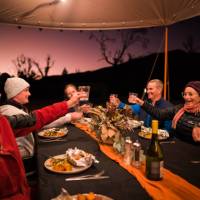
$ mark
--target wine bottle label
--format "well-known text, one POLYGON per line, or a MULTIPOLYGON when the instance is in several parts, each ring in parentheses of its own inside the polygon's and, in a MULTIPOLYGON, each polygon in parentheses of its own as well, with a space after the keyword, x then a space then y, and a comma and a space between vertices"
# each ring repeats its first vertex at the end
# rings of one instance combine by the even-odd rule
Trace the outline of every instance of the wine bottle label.
POLYGON ((151 164, 151 170, 150 168, 151 174, 152 176, 158 178, 163 178, 163 166, 164 162, 162 161, 152 161, 151 164))

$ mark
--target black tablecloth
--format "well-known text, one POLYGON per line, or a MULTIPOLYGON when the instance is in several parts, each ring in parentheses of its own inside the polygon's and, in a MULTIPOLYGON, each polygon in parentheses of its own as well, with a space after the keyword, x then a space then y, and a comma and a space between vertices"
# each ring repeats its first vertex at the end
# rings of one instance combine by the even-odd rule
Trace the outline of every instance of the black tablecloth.
MULTIPOLYGON (((164 141, 162 142, 170 141, 174 141, 175 143, 161 143, 162 148, 164 153, 164 167, 168 169, 175 174, 180 176, 192 184, 200 188, 200 163, 196 164, 192 164, 191 161, 193 160, 198 161, 196 160, 200 161, 200 146, 198 142, 195 146, 195 144, 188 143, 179 139, 174 137, 164 141)), ((137 136, 142 145, 142 148, 146 151, 150 142, 150 140, 148 140, 141 138, 137 136)), ((134 138, 136 138, 135 135, 134 138)))
MULTIPOLYGON (((116 200, 126 200, 141 199, 143 200, 151 198, 138 182, 135 177, 130 174, 116 163, 110 159, 101 152, 97 143, 85 133, 79 129, 71 125, 68 126, 69 132, 66 138, 66 142, 60 142, 44 143, 40 142, 40 138, 38 138, 37 157, 39 181, 39 190, 38 199, 47 200, 57 196, 60 192, 61 187, 65 188, 72 194, 93 192, 109 196, 116 200), (75 147, 82 149, 93 154, 100 162, 99 164, 95 164, 90 168, 80 175, 97 173, 103 169, 105 169, 105 174, 111 177, 108 179, 65 182, 65 178, 76 175, 66 175, 53 173, 45 169, 43 164, 48 157, 65 153, 68 148, 73 148, 75 147)), ((175 138, 175 144, 162 144, 164 150, 165 160, 165 167, 200 188, 200 164, 191 164, 190 160, 200 160, 200 147, 185 143, 175 138)), ((139 139, 144 149, 148 146, 149 141, 144 139, 139 139)))

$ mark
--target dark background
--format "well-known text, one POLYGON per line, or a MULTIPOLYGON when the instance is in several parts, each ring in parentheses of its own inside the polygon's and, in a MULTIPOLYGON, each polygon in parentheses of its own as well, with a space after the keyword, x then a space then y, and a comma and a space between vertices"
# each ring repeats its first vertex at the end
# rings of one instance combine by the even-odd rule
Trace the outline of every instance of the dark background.
MULTIPOLYGON (((64 98, 63 90, 65 85, 69 83, 72 83, 76 85, 91 85, 90 101, 95 104, 102 104, 107 101, 110 93, 117 93, 122 101, 126 101, 129 90, 130 91, 138 92, 140 97, 141 97, 148 79, 152 79, 157 78, 163 80, 164 75, 164 54, 162 53, 158 55, 154 54, 141 58, 133 59, 126 63, 116 66, 103 68, 95 71, 89 72, 70 74, 59 76, 53 76, 45 77, 40 80, 28 80, 31 85, 31 91, 32 95, 30 100, 32 105, 37 107, 61 100, 64 98), (150 78, 149 76, 157 55, 158 57, 152 76, 150 78)), ((200 61, 200 57, 199 53, 187 53, 179 50, 169 52, 169 87, 170 101, 174 103, 179 103, 182 98, 181 93, 183 90, 186 83, 192 80, 200 80, 199 71, 200 61)))

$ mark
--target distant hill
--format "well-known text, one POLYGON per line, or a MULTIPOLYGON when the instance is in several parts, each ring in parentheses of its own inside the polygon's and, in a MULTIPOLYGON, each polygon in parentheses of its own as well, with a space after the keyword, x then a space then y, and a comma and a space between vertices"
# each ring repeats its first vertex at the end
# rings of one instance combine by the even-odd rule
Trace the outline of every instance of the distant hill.
MULTIPOLYGON (((95 103, 101 103, 106 101, 110 93, 118 93, 120 97, 126 101, 128 92, 131 91, 137 92, 141 95, 148 79, 151 70, 156 58, 157 54, 150 54, 152 55, 131 60, 128 62, 117 66, 111 67, 107 67, 94 71, 90 71, 82 73, 78 73, 61 76, 51 76, 35 81, 31 81, 31 86, 33 99, 54 99, 58 100, 63 99, 63 89, 65 84, 72 83, 79 85, 88 84, 92 86, 91 93, 91 100, 95 103)), ((173 102, 181 99, 181 92, 184 86, 188 81, 193 80, 200 80, 199 70, 200 68, 200 54, 198 53, 189 54, 179 50, 169 52, 169 75, 170 79, 169 83, 170 87, 170 98, 173 102)), ((160 53, 156 62, 154 71, 151 78, 157 78, 163 80, 164 60, 164 54, 160 53)))

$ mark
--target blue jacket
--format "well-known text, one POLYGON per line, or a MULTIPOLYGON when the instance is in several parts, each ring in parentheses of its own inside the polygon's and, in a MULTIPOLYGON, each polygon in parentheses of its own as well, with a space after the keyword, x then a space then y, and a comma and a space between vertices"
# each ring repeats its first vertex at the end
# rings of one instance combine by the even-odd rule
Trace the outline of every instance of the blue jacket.
MULTIPOLYGON (((130 105, 130 106, 133 112, 138 116, 140 120, 144 121, 144 126, 149 127, 151 126, 152 116, 144 111, 139 104, 134 104, 130 105)), ((162 98, 155 103, 155 107, 160 108, 167 108, 172 106, 172 104, 171 103, 167 101, 162 98)), ((167 130, 168 132, 171 131, 171 120, 161 120, 163 121, 159 121, 159 128, 167 130)), ((125 103, 121 102, 120 101, 119 108, 123 109, 125 107, 125 103)), ((150 101, 149 101, 150 103, 152 102, 150 101)))

